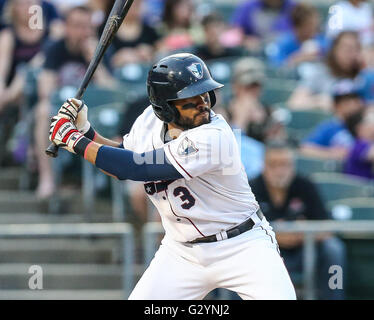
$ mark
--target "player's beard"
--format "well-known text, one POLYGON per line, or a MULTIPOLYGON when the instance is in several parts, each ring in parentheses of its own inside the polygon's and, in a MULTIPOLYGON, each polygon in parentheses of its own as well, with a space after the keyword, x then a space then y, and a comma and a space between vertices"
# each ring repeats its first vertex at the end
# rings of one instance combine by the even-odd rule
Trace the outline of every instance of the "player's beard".
POLYGON ((184 118, 180 116, 174 122, 177 126, 185 130, 191 129, 211 122, 211 115, 210 110, 211 109, 207 108, 202 112, 197 113, 193 118, 184 118), (202 117, 199 121, 200 116, 204 111, 208 111, 208 118, 202 117))

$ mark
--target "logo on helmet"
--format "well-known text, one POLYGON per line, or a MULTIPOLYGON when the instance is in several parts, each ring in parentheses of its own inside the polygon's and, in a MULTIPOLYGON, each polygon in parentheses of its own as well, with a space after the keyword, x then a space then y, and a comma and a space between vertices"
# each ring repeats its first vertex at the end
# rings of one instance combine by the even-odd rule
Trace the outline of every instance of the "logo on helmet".
POLYGON ((187 68, 196 78, 201 79, 203 76, 203 69, 201 64, 199 63, 194 63, 188 67, 187 68))

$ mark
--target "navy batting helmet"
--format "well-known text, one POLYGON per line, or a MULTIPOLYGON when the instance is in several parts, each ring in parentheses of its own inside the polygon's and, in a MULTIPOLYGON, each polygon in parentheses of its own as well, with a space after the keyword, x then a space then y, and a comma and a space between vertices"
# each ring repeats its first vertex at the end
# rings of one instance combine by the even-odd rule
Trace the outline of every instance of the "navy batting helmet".
POLYGON ((187 53, 179 53, 163 58, 152 67, 148 74, 147 85, 147 89, 149 98, 154 111, 158 118, 167 123, 175 121, 179 115, 178 111, 174 105, 170 103, 171 101, 193 97, 207 92, 209 93, 211 102, 211 108, 215 105, 216 99, 214 90, 224 86, 213 79, 209 70, 204 62, 195 55, 187 53))

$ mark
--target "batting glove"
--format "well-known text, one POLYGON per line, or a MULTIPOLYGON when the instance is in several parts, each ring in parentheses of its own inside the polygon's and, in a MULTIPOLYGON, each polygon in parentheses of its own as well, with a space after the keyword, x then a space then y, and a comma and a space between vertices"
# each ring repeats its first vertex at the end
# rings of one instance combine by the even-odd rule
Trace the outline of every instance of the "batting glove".
POLYGON ((65 118, 74 123, 80 133, 85 134, 90 130, 91 126, 89 122, 87 117, 87 113, 88 109, 86 104, 82 101, 74 98, 71 98, 66 101, 61 107, 58 112, 58 116, 65 118))
POLYGON ((78 131, 75 125, 66 118, 60 116, 56 116, 51 119, 51 123, 49 133, 49 140, 57 145, 57 146, 62 147, 72 153, 76 153, 74 149, 77 144, 80 140, 84 138, 84 135, 78 131))

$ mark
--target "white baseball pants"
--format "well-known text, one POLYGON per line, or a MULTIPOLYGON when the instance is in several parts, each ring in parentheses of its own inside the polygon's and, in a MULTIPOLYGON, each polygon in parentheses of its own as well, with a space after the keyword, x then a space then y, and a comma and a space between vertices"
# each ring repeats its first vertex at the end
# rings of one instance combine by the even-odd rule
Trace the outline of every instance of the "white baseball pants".
POLYGON ((217 288, 224 288, 236 292, 243 299, 296 299, 295 291, 278 249, 274 233, 264 217, 261 222, 256 215, 254 219, 256 223, 253 229, 243 233, 233 238, 215 242, 190 245, 176 242, 165 236, 160 247, 151 263, 128 298, 132 300, 193 300, 202 299, 211 291, 217 288))

